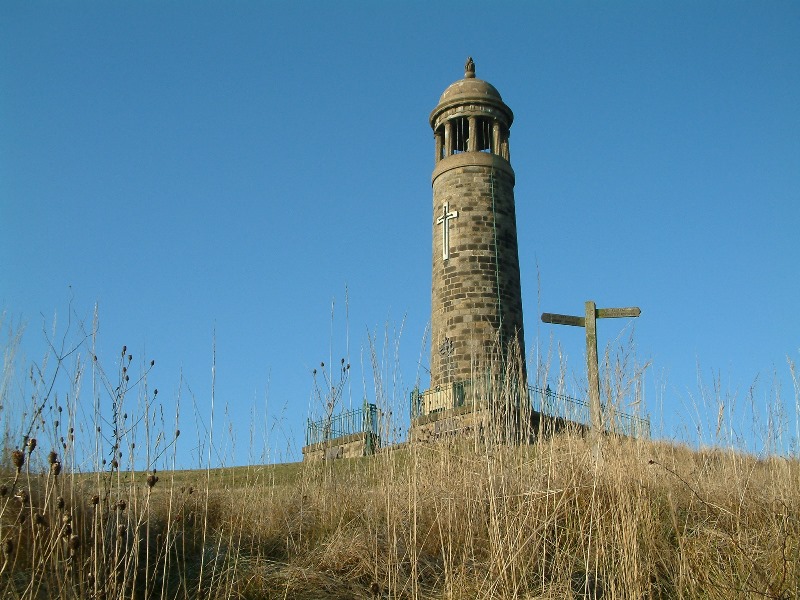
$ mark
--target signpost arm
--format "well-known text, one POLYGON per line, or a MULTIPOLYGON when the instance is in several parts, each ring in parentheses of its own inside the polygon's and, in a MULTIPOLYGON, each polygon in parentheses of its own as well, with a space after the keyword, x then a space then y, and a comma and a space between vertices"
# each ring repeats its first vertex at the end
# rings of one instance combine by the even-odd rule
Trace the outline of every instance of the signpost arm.
POLYGON ((546 313, 542 313, 541 318, 543 322, 562 325, 581 326, 585 327, 586 337, 586 352, 588 379, 588 391, 590 411, 591 427, 593 432, 600 434, 603 430, 603 417, 600 399, 599 363, 598 356, 596 322, 597 318, 610 318, 639 317, 641 313, 640 307, 608 308, 597 309, 595 302, 588 300, 585 304, 585 317, 546 313))
POLYGON ((588 384, 588 388, 590 403, 591 423, 593 432, 602 432, 602 417, 600 399, 600 391, 598 357, 596 323, 597 312, 596 305, 592 300, 585 303, 585 327, 586 335, 588 384))

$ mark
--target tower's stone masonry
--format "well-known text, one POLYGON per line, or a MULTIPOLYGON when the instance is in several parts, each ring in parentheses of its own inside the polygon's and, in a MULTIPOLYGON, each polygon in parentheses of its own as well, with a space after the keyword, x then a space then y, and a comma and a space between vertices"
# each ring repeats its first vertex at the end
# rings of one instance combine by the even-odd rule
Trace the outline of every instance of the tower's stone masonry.
POLYGON ((510 356, 521 361, 524 378, 524 337, 514 194, 515 175, 510 163, 509 134, 513 113, 492 85, 475 77, 474 64, 469 58, 464 78, 447 87, 430 117, 435 143, 435 165, 432 177, 433 197, 432 311, 431 324, 431 387, 418 411, 422 414, 453 407, 453 386, 469 386, 474 379, 486 376, 486 365, 492 365, 492 376, 499 376, 510 356))
POLYGON ((473 155, 456 155, 439 163, 440 167, 450 167, 434 173, 433 187, 434 211, 433 228, 434 232, 432 284, 432 327, 431 388, 473 379, 476 362, 501 361, 505 357, 508 343, 517 340, 524 357, 523 326, 515 211, 513 191, 514 173, 508 161, 494 154, 476 153, 473 155), (445 204, 459 215, 449 223, 449 258, 443 261, 443 228, 439 221, 445 204))

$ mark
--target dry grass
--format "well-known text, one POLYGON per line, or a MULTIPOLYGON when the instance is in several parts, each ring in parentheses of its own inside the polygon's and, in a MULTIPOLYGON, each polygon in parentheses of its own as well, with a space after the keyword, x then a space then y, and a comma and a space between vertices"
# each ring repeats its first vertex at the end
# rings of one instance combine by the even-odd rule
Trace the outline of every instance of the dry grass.
POLYGON ((2 502, 3 560, 0 582, 3 598, 709 598, 796 598, 800 579, 800 463, 777 457, 762 461, 731 451, 698 452, 666 444, 606 438, 600 462, 588 441, 566 433, 527 447, 482 447, 456 442, 409 447, 401 451, 329 465, 294 465, 281 481, 268 477, 269 468, 247 470, 234 487, 226 470, 193 474, 163 473, 151 490, 142 476, 98 499, 94 487, 77 477, 9 473, 2 502))
MULTIPOLYGON (((136 449, 125 398, 137 381, 140 388, 136 405, 147 414, 155 397, 143 375, 126 387, 127 368, 115 383, 102 386, 115 406, 109 419, 96 421, 112 431, 99 437, 93 459, 99 470, 83 475, 78 468, 71 431, 54 424, 55 414, 72 423, 75 403, 61 412, 44 375, 35 383, 28 440, 8 443, 0 480, 0 598, 39 599, 422 598, 604 598, 659 599, 800 598, 800 460, 775 457, 760 460, 734 449, 697 451, 669 443, 607 437, 599 444, 569 431, 522 446, 458 439, 407 446, 369 458, 320 463, 192 471, 137 471, 121 467, 123 449, 135 465, 135 455, 162 456, 173 447, 161 430, 137 433, 153 443, 136 449), (32 448, 31 437, 51 440, 32 448)), ((3 406, 10 406, 13 386, 3 385, 3 406)), ((62 352, 56 354, 57 365, 65 364, 62 352)))

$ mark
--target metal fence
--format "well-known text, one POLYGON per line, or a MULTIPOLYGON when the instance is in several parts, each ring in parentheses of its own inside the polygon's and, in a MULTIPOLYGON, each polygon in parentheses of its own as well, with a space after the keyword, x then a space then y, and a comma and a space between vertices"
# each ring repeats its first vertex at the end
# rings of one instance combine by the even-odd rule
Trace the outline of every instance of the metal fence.
POLYGON ((308 419, 305 442, 306 446, 336 439, 355 434, 369 433, 378 438, 378 424, 380 412, 375 404, 365 403, 363 407, 344 411, 338 414, 318 420, 308 419))
MULTIPOLYGON (((528 397, 531 410, 546 416, 584 425, 590 425, 591 421, 589 403, 583 400, 554 392, 548 386, 543 389, 535 386, 528 386, 528 397)), ((451 386, 423 392, 416 390, 411 392, 410 414, 412 419, 425 414, 429 414, 473 403, 475 398, 492 395, 486 392, 475 391, 471 382, 458 382, 451 386)), ((605 429, 611 432, 638 438, 650 438, 650 423, 648 419, 603 406, 601 410, 605 429)))
MULTIPOLYGON (((553 392, 549 386, 543 389, 535 386, 529 386, 529 396, 532 410, 548 416, 586 425, 591 425, 590 406, 588 402, 569 396, 553 392)), ((601 405, 601 411, 604 427, 607 431, 637 438, 650 438, 650 423, 649 419, 630 414, 611 408, 606 405, 601 405)))

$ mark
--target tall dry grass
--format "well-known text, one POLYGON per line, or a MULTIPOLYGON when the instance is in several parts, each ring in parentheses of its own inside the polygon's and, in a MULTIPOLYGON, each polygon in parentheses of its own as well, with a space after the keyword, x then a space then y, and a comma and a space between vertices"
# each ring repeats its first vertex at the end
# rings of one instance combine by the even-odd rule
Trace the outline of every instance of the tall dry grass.
MULTIPOLYGON (((176 432, 155 418, 157 395, 147 387, 147 362, 137 370, 124 350, 111 377, 94 358, 91 329, 75 346, 51 347, 49 369, 35 369, 23 400, 27 407, 22 428, 8 427, 0 493, 0 597, 26 599, 221 598, 670 598, 797 598, 800 594, 800 462, 792 457, 757 458, 733 448, 697 451, 680 444, 607 436, 598 441, 569 430, 520 445, 502 443, 503 437, 448 438, 435 443, 406 445, 368 458, 327 463, 194 471, 154 471, 155 459, 174 453, 176 432), (89 461, 96 466, 85 473, 73 439, 81 396, 80 381, 88 373, 92 376, 97 434, 89 461), (63 369, 75 384, 63 402, 54 396, 53 373, 63 369), (72 361, 81 352, 90 360, 72 361)), ((20 338, 14 332, 6 343, 2 411, 12 410, 20 386, 13 384, 14 352, 20 338)), ((621 370, 607 383, 607 390, 630 390, 621 370)), ((396 384, 392 381, 376 383, 385 391, 396 384)))

